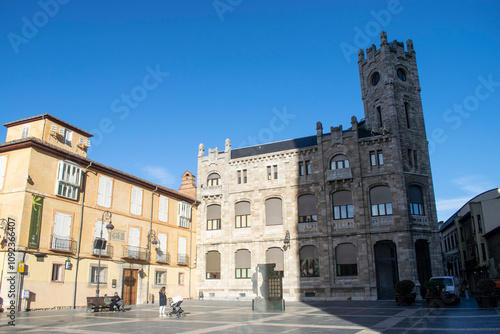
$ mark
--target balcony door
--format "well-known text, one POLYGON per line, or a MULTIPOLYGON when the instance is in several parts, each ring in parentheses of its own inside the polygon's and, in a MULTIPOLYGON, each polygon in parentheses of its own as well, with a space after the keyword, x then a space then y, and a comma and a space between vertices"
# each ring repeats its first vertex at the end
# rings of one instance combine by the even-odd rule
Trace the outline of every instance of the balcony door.
POLYGON ((140 229, 132 227, 129 227, 128 253, 128 257, 131 258, 138 259, 139 257, 140 232, 140 229))
POLYGON ((72 217, 73 216, 57 212, 55 214, 54 228, 53 233, 52 244, 51 246, 53 250, 70 251, 70 243, 71 221, 72 217))

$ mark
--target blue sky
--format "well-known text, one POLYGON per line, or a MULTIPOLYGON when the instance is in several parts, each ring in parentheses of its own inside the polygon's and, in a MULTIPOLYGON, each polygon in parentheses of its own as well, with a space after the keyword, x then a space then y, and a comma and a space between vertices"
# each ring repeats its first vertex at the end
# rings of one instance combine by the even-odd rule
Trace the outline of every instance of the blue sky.
MULTIPOLYGON (((386 30, 390 41, 412 39, 417 55, 426 128, 431 147, 431 161, 439 219, 443 220, 480 192, 500 186, 498 168, 500 161, 498 131, 500 123, 500 29, 498 22, 500 3, 496 1, 253 1, 247 0, 159 1, 0 0, 1 123, 44 113, 50 113, 94 134, 89 158, 175 189, 180 186, 180 178, 185 169, 196 173, 198 145, 203 142, 206 148, 224 147, 224 140, 230 137, 233 147, 314 135, 316 121, 322 121, 324 129, 341 124, 348 129, 351 116, 363 118, 356 50, 379 44, 379 31, 386 30)), ((0 138, 5 138, 6 129, 1 127, 0 138)))

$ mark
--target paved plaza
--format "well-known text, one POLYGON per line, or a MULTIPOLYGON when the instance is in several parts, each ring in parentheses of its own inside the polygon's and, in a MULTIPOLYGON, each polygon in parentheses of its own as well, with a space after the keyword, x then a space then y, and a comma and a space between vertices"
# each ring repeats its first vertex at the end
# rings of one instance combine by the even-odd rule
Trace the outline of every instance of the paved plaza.
POLYGON ((241 301, 186 300, 182 305, 187 314, 184 318, 159 318, 157 304, 130 306, 126 312, 114 312, 86 313, 86 309, 38 311, 16 313, 15 327, 6 325, 9 320, 6 313, 0 314, 0 333, 18 332, 29 333, 188 333, 196 334, 201 333, 326 333, 361 334, 384 333, 428 333, 500 333, 500 309, 479 309, 473 299, 464 302, 459 305, 438 309, 429 308, 424 301, 417 301, 414 305, 407 307, 397 307, 394 301, 345 301, 323 302, 287 302, 285 311, 255 312, 251 310, 251 302, 241 301))

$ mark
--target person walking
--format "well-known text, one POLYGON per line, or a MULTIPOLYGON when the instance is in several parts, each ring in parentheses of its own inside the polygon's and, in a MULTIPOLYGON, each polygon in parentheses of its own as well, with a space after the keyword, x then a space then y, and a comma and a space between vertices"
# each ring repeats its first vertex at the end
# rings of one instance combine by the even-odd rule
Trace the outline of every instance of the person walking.
POLYGON ((160 289, 159 294, 159 317, 165 317, 165 311, 167 303, 166 291, 166 287, 164 286, 160 289))

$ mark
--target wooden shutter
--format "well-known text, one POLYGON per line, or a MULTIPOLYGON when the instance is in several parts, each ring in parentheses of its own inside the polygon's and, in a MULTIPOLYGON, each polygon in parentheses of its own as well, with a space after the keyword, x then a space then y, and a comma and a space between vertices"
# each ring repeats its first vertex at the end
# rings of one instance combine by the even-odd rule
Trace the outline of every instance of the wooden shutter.
POLYGON ((159 202, 159 206, 158 219, 163 222, 167 222, 168 220, 168 203, 169 205, 168 197, 161 195, 160 194, 159 202))
POLYGON ((4 179, 6 171, 7 156, 5 154, 4 156, 0 156, 0 191, 3 187, 4 179))

